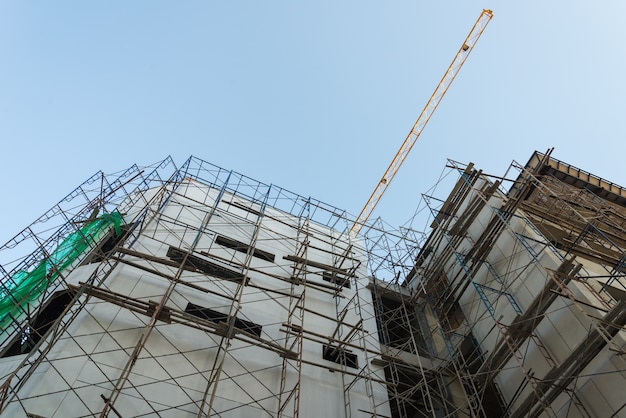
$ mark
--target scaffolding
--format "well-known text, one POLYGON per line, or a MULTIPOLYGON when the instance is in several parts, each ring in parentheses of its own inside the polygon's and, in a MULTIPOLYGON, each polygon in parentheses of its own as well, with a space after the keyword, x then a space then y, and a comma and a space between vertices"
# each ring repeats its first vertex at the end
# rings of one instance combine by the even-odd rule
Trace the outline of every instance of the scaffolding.
MULTIPOLYGON (((612 379, 623 380, 624 328, 623 279, 620 270, 623 254, 623 202, 620 188, 612 185, 613 196, 599 196, 588 186, 595 182, 587 172, 583 181, 580 171, 551 157, 549 153, 535 153, 526 166, 514 162, 504 177, 489 176, 469 165, 448 161, 450 169, 459 172, 459 179, 445 202, 426 195, 424 201, 432 210, 434 231, 422 248, 411 281, 419 292, 418 298, 436 319, 437 326, 426 339, 435 340, 440 335, 453 372, 462 384, 466 416, 599 416, 609 411, 618 416, 625 406, 607 390, 597 401, 598 389, 612 379), (611 359, 612 365, 598 373, 600 359, 611 359), (507 191, 502 185, 506 180, 513 184, 507 191)), ((604 181, 596 178, 596 185, 604 181)))
POLYGON ((169 158, 151 167, 135 167, 114 179, 99 172, 2 248, 3 282, 7 309, 3 310, 1 411, 17 415, 146 416, 301 416, 303 388, 310 392, 319 381, 329 384, 324 396, 339 399, 328 407, 339 405, 346 416, 387 416, 386 381, 381 367, 372 364, 380 355, 373 315, 367 309, 367 274, 362 250, 351 241, 346 231, 351 222, 345 211, 191 157, 179 169, 169 158))
POLYGON ((526 166, 513 162, 503 177, 490 176, 470 165, 449 161, 439 181, 454 181, 447 199, 425 194, 419 212, 429 214, 430 232, 412 228, 412 224, 394 230, 378 218, 364 226, 358 238, 348 233, 355 217, 338 208, 191 157, 180 168, 169 158, 151 166, 136 167, 111 176, 98 172, 0 249, 3 297, 0 342, 0 412, 20 416, 244 416, 303 417, 315 415, 355 417, 388 417, 595 416, 618 416, 625 411, 624 397, 604 389, 623 384, 626 311, 624 274, 626 239, 626 193, 618 186, 554 159, 548 153, 535 153, 526 166))

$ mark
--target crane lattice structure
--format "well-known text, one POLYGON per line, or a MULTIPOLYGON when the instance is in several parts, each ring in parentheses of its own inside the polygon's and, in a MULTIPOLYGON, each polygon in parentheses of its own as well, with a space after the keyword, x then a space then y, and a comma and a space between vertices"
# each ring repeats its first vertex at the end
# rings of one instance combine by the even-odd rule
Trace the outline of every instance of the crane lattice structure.
POLYGON ((358 235, 362 227, 367 221, 394 177, 421 134, 423 130, 438 106, 482 34, 493 15, 493 11, 484 9, 474 25, 433 93, 398 151, 357 218, 351 229, 351 233, 358 235))

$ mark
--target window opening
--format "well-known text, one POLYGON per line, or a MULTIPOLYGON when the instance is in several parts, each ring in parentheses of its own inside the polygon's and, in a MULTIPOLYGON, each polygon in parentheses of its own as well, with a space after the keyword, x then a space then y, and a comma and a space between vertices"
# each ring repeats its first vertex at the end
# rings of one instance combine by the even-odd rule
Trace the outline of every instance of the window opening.
MULTIPOLYGON (((250 250, 251 246, 242 242, 223 236, 218 236, 215 241, 216 243, 225 247, 230 248, 243 253, 247 254, 250 250)), ((274 262, 275 255, 265 251, 253 247, 252 252, 253 256, 267 261, 274 262)))
MULTIPOLYGON (((229 323, 230 319, 229 315, 204 307, 190 303, 188 303, 185 309, 185 312, 200 318, 216 323, 229 323)), ((255 335, 259 337, 261 336, 262 326, 253 322, 245 320, 239 318, 235 318, 234 327, 238 329, 255 335)))
POLYGON ((113 251, 114 248, 119 245, 130 229, 130 225, 121 225, 120 230, 112 229, 100 246, 97 246, 87 258, 84 263, 85 264, 95 263, 100 262, 107 258, 113 251))
MULTIPOLYGON (((186 259, 186 261, 183 267, 188 270, 193 271, 199 271, 212 276, 236 282, 241 282, 245 276, 241 272, 230 269, 222 265, 215 263, 203 258, 190 254, 186 259)), ((173 247, 168 248, 167 256, 172 260, 181 263, 185 259, 186 251, 173 247)))
POLYGON ((75 293, 71 290, 62 290, 54 293, 42 307, 36 315, 27 323, 22 332, 18 334, 0 357, 9 357, 30 352, 47 332, 56 320, 64 312, 66 308, 71 302, 75 293))
POLYGON ((349 278, 344 276, 341 276, 336 273, 326 271, 322 273, 323 280, 324 280, 349 289, 351 288, 351 286, 349 278))
MULTIPOLYGON (((456 360, 461 367, 466 367, 470 374, 477 374, 484 362, 484 358, 478 342, 472 334, 466 335, 457 351, 457 356, 456 360)), ((505 405, 498 388, 493 379, 488 379, 485 383, 480 401, 485 412, 486 416, 504 416, 505 405)), ((463 382, 464 386, 469 383, 463 382)))
POLYGON ((400 295, 396 296, 392 294, 377 296, 372 289, 372 298, 377 302, 373 305, 376 313, 376 320, 380 341, 385 345, 415 354, 427 357, 430 357, 427 348, 425 339, 422 333, 417 310, 412 304, 405 302, 404 307, 400 295))
POLYGON ((323 359, 347 366, 353 368, 358 368, 358 359, 356 355, 348 352, 341 348, 335 346, 329 345, 323 345, 323 359))

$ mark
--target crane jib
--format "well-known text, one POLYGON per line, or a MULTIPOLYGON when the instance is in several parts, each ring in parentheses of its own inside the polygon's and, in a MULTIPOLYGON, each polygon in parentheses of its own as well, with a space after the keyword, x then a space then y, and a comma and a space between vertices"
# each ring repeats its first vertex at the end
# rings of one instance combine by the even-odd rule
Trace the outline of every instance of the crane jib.
POLYGON ((376 206, 416 141, 453 81, 489 22, 493 16, 493 11, 484 9, 477 20, 433 93, 398 151, 362 210, 350 230, 351 235, 357 236, 376 206))

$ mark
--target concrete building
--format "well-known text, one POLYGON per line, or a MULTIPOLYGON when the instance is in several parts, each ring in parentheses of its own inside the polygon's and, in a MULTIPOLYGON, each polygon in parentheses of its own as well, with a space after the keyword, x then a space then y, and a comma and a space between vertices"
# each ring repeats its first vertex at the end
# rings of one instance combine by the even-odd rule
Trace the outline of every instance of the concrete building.
POLYGON ((452 161, 448 166, 459 178, 446 200, 425 195, 424 204, 432 213, 431 230, 424 233, 408 228, 389 230, 379 219, 369 223, 357 238, 349 233, 354 217, 337 208, 190 157, 180 168, 169 158, 151 167, 132 167, 118 176, 94 175, 0 249, 3 280, 0 310, 0 411, 7 416, 58 417, 78 416, 375 417, 626 416, 625 354, 626 290, 622 277, 626 244, 626 190, 542 153, 535 153, 525 166, 514 163, 504 177, 494 177, 452 161))

